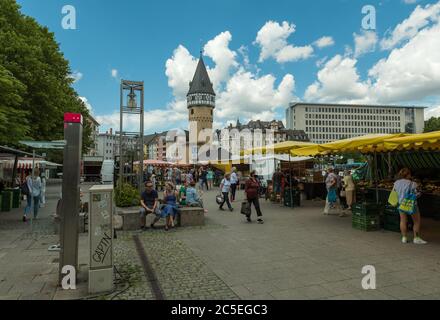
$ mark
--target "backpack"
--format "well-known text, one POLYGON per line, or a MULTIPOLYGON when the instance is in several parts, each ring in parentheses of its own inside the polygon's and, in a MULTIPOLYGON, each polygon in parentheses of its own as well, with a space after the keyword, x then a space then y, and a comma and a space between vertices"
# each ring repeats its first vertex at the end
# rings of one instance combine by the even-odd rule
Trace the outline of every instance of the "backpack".
POLYGON ((20 187, 21 193, 24 195, 28 196, 30 195, 30 191, 28 185, 27 186, 27 181, 25 181, 20 187))

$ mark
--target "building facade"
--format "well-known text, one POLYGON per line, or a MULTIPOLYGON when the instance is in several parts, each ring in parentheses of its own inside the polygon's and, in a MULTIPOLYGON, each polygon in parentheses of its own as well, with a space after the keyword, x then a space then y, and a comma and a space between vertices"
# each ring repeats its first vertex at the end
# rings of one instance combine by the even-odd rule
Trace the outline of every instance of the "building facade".
POLYGON ((234 150, 238 147, 242 150, 261 147, 272 144, 288 141, 309 141, 307 134, 302 130, 294 130, 286 129, 282 121, 277 120, 269 121, 251 121, 246 124, 241 124, 238 119, 235 125, 231 124, 223 130, 218 130, 216 131, 220 147, 226 150, 234 150))
POLYGON ((92 143, 87 154, 83 156, 86 156, 91 157, 95 157, 99 156, 98 148, 98 144, 99 128, 100 124, 90 115, 85 119, 91 128, 91 135, 92 143))
POLYGON ((311 142, 318 143, 324 143, 359 136, 370 134, 413 133, 422 133, 424 129, 424 107, 406 106, 374 105, 329 104, 297 103, 291 103, 286 111, 286 121, 288 129, 305 131, 311 142))
POLYGON ((196 145, 199 147, 206 143, 211 143, 212 135, 213 114, 215 107, 215 99, 216 95, 213 89, 213 85, 210 79, 203 60, 203 59, 201 54, 193 79, 189 85, 189 90, 187 96, 187 103, 189 122, 189 140, 190 144, 196 145), (199 136, 202 129, 207 134, 203 136, 199 136))
POLYGON ((104 133, 100 133, 98 136, 98 154, 103 157, 103 160, 114 160, 115 156, 119 154, 119 147, 118 149, 119 140, 116 135, 113 134, 113 129, 109 129, 111 130, 104 133))

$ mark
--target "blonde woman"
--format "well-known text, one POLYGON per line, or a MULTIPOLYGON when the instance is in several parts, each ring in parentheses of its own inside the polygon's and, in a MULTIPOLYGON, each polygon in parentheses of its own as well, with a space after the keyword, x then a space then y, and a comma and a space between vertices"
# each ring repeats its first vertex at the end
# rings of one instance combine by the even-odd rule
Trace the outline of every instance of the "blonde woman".
MULTIPOLYGON (((398 193, 399 205, 403 202, 405 198, 408 194, 413 193, 420 197, 420 194, 417 190, 417 185, 412 179, 411 171, 407 168, 403 168, 398 174, 399 178, 394 184, 394 190, 398 193)), ((414 235, 413 244, 426 244, 427 242, 423 240, 420 236, 421 218, 416 201, 416 211, 414 214, 410 215, 414 223, 413 229, 414 235)), ((400 211, 400 226, 402 237, 402 243, 408 243, 407 234, 407 228, 408 214, 400 211)))
POLYGON ((344 172, 344 176, 343 183, 345 191, 347 204, 348 208, 346 209, 351 210, 352 206, 356 201, 355 185, 352 176, 348 170, 344 172))

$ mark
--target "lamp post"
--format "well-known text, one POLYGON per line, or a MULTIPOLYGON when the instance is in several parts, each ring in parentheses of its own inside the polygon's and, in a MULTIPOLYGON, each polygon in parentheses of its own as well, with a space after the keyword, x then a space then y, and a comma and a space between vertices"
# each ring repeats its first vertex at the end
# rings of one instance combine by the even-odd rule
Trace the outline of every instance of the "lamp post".
POLYGON ((124 80, 122 79, 120 89, 120 115, 119 148, 119 169, 119 181, 124 182, 129 174, 124 172, 125 166, 124 153, 128 150, 124 150, 124 137, 128 145, 129 136, 136 140, 137 137, 139 148, 135 148, 135 151, 138 152, 139 167, 138 180, 138 187, 140 192, 142 190, 143 174, 143 170, 144 150, 143 146, 144 124, 144 82, 124 80), (139 131, 134 132, 124 131, 124 114, 129 115, 139 115, 139 131), (125 95, 127 91, 129 93, 125 95))

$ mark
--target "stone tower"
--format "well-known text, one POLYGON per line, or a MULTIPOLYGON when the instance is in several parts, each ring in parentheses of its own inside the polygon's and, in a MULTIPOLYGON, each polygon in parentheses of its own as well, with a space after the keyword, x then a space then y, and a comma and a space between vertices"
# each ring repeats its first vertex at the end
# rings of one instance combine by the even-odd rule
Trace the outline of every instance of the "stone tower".
POLYGON ((213 112, 215 108, 215 93, 207 71, 201 54, 193 79, 189 85, 190 89, 187 95, 187 106, 189 114, 189 125, 190 143, 199 147, 204 144, 211 142, 212 136, 213 112), (200 137, 200 133, 204 128, 207 133, 204 137, 200 137))

